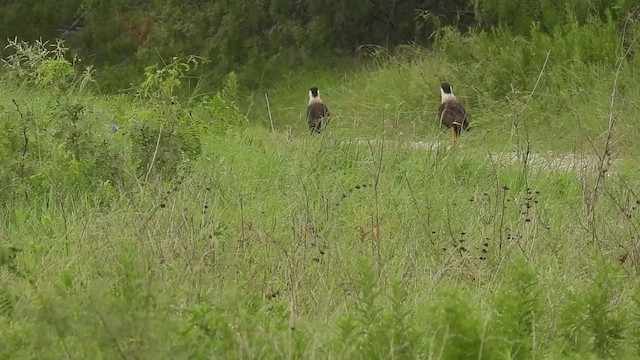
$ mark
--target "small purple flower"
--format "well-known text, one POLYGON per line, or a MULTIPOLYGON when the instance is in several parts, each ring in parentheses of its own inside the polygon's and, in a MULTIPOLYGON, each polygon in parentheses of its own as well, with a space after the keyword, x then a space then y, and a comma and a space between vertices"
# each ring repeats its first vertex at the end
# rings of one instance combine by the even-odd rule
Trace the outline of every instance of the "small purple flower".
POLYGON ((107 129, 109 132, 110 133, 114 133, 119 130, 119 128, 118 126, 114 124, 109 124, 111 125, 107 125, 107 129))

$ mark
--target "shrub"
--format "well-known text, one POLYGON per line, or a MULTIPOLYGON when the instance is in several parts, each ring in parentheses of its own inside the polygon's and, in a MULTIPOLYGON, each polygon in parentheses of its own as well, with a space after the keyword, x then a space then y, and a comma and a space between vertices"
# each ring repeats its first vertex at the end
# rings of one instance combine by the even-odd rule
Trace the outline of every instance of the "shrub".
POLYGON ((527 264, 521 261, 513 266, 507 275, 508 279, 506 284, 501 287, 494 300, 494 305, 496 313, 494 333, 504 340, 507 353, 516 358, 530 358, 534 352, 533 345, 537 337, 536 326, 541 323, 541 319, 545 312, 536 274, 527 264))
POLYGON ((621 343, 623 339, 624 321, 619 305, 614 304, 614 298, 622 278, 619 269, 600 261, 590 284, 583 289, 568 292, 566 302, 560 317, 560 331, 567 344, 566 352, 570 353, 593 354, 601 358, 618 358, 621 343))
POLYGON ((69 50, 62 39, 56 39, 55 45, 47 41, 37 40, 32 43, 16 39, 9 41, 5 49, 9 50, 10 54, 2 59, 3 66, 10 77, 45 88, 53 87, 65 92, 77 86, 81 92, 89 82, 93 82, 93 66, 86 66, 82 72, 76 66, 78 58, 74 55, 73 62, 68 60, 69 50))
POLYGON ((206 134, 221 134, 231 129, 244 128, 247 120, 238 107, 238 88, 235 73, 230 73, 227 77, 223 88, 211 97, 194 98, 183 100, 178 94, 191 72, 208 60, 194 56, 184 58, 174 57, 169 63, 162 67, 155 65, 148 66, 145 71, 146 78, 137 89, 138 101, 148 110, 139 112, 129 134, 133 147, 133 155, 136 159, 139 175, 146 178, 154 170, 170 178, 181 168, 188 167, 188 163, 200 155, 202 138, 206 134), (205 117, 211 121, 204 122, 205 117))

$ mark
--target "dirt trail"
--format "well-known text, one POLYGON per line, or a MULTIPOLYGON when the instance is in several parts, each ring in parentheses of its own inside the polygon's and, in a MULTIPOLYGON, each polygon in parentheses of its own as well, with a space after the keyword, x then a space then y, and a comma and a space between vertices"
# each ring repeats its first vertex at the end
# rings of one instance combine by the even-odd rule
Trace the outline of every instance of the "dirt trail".
MULTIPOLYGON (((582 153, 557 153, 551 151, 544 153, 529 153, 527 163, 534 169, 546 171, 592 172, 597 170, 600 161, 596 156, 582 153)), ((409 141, 385 140, 385 143, 395 146, 405 146, 410 148, 433 151, 440 150, 449 150, 452 146, 450 142, 436 141, 409 141)), ((491 157, 491 160, 501 165, 522 164, 524 160, 523 154, 515 152, 485 153, 485 157, 491 157)), ((369 144, 370 140, 358 139, 356 142, 363 145, 369 144)), ((605 166, 609 170, 615 165, 616 161, 615 161, 605 166)), ((372 145, 376 143, 376 140, 371 140, 372 145)))

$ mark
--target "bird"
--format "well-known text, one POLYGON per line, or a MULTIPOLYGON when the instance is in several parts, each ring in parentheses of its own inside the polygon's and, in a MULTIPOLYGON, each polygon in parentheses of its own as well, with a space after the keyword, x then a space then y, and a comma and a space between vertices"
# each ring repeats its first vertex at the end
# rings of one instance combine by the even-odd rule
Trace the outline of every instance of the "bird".
POLYGON ((453 88, 449 83, 443 82, 440 87, 441 97, 441 103, 438 111, 439 121, 448 128, 452 128, 452 142, 456 144, 462 130, 468 130, 469 124, 469 117, 464 106, 459 102, 453 93, 453 88))
POLYGON ((320 133, 326 125, 329 119, 330 114, 328 108, 324 103, 321 98, 319 89, 316 87, 311 87, 309 90, 309 99, 307 109, 307 118, 309 129, 311 133, 320 133))

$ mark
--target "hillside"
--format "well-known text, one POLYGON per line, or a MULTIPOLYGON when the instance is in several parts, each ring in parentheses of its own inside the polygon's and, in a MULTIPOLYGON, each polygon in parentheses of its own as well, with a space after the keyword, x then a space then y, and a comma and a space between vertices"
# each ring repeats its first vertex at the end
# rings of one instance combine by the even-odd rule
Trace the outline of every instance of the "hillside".
POLYGON ((258 358, 262 359, 481 358, 635 358, 639 355, 640 289, 637 278, 640 268, 637 126, 639 85, 636 59, 630 55, 636 40, 621 41, 615 24, 597 21, 584 25, 569 22, 553 36, 534 30, 529 38, 498 31, 464 34, 444 29, 432 49, 408 45, 389 52, 379 49, 358 65, 287 73, 277 85, 246 92, 231 72, 217 93, 180 92, 197 62, 178 57, 164 67, 148 68, 142 82, 119 94, 105 94, 82 67, 54 56, 26 61, 5 70, 0 95, 1 210, 3 225, 0 238, 0 357, 4 359, 41 358, 258 358), (473 130, 463 133, 457 146, 448 146, 449 134, 435 121, 440 81, 447 79, 472 113, 473 130), (318 86, 333 115, 328 130, 317 137, 307 134, 304 113, 309 86, 318 86))

